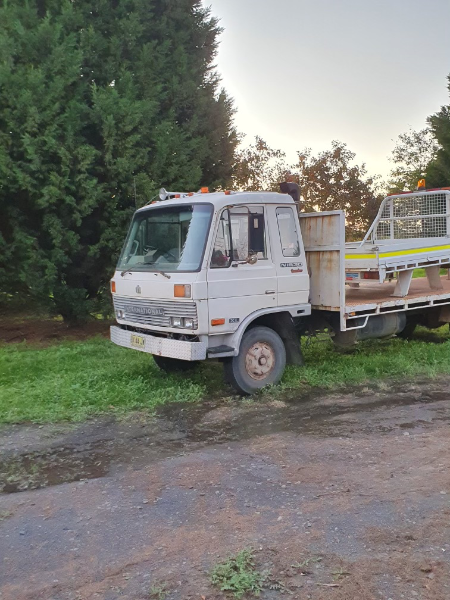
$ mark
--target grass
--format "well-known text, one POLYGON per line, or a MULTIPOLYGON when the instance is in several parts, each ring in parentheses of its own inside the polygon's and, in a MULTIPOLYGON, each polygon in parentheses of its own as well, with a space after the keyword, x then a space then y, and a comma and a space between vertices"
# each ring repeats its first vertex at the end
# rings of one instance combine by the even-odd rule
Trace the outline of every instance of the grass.
POLYGON ((166 588, 166 583, 161 583, 163 584, 154 584, 150 589, 149 593, 149 597, 150 599, 159 600, 165 600, 166 596, 167 596, 168 592, 166 588))
POLYGON ((54 422, 68 420, 79 421, 93 415, 107 412, 122 413, 132 410, 153 410, 156 406, 169 402, 199 401, 207 391, 206 380, 208 376, 210 388, 214 382, 211 373, 205 374, 201 369, 191 378, 173 375, 169 377, 159 370, 151 358, 146 354, 117 347, 108 340, 99 337, 81 342, 65 342, 45 348, 38 348, 24 344, 6 345, 0 346, 0 421, 6 423, 26 421, 41 422, 54 422))
POLYGON ((304 569, 308 567, 313 564, 319 563, 322 561, 322 557, 318 556, 314 556, 309 558, 308 558, 303 561, 300 563, 297 562, 291 565, 291 568, 300 569, 304 569))
POLYGON ((224 562, 218 564, 212 569, 210 577, 212 585, 216 587, 220 590, 233 595, 235 599, 240 599, 246 594, 250 594, 254 596, 259 596, 268 574, 260 572, 255 568, 253 551, 249 549, 245 549, 230 557, 224 562))
MULTIPOLYGON (((413 271, 413 278, 419 278, 426 277, 426 269, 422 268, 418 268, 413 271)), ((442 269, 441 267, 440 271, 440 275, 446 275, 448 271, 448 269, 442 269)))
MULTIPOLYGON (((195 402, 212 395, 231 395, 231 389, 224 386, 221 364, 205 361, 190 375, 166 375, 158 369, 148 354, 117 347, 105 338, 94 338, 81 342, 64 342, 44 348, 40 348, 25 344, 0 345, 0 423, 80 421, 92 416, 105 413, 120 414, 135 410, 152 411, 159 405, 176 402, 195 402)), ((369 341, 361 343, 350 353, 339 353, 330 341, 314 341, 310 344, 304 343, 305 367, 288 367, 279 390, 304 390, 313 387, 329 388, 389 379, 405 380, 420 376, 431 377, 450 373, 450 334, 448 326, 434 332, 419 329, 413 342, 399 339, 369 341)), ((257 401, 270 396, 275 392, 269 390, 258 396, 257 401)))
POLYGON ((332 571, 333 580, 335 581, 339 581, 344 578, 350 575, 351 573, 342 568, 340 568, 333 572, 332 571))
POLYGON ((372 381, 379 382, 384 379, 406 380, 416 377, 435 377, 441 374, 450 374, 450 341, 449 328, 446 326, 433 332, 419 328, 413 340, 394 338, 386 340, 371 340, 360 343, 349 352, 338 352, 330 341, 313 341, 309 347, 303 347, 306 365, 304 369, 291 367, 287 368, 281 387, 292 389, 298 388, 301 384, 314 387, 332 388, 346 384, 353 385, 372 381))

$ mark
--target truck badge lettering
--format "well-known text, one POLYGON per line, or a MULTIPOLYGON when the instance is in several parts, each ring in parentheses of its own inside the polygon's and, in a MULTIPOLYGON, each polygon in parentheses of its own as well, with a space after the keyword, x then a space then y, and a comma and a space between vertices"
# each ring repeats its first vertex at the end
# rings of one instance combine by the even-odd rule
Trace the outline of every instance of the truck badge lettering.
POLYGON ((280 267, 285 268, 289 268, 302 267, 304 263, 300 262, 292 262, 290 263, 280 263, 280 267))
POLYGON ((229 318, 229 323, 238 323, 240 320, 240 318, 229 318))
POLYGON ((125 308, 125 313, 130 314, 148 315, 159 316, 164 316, 164 310, 161 308, 147 307, 143 306, 127 305, 125 308))

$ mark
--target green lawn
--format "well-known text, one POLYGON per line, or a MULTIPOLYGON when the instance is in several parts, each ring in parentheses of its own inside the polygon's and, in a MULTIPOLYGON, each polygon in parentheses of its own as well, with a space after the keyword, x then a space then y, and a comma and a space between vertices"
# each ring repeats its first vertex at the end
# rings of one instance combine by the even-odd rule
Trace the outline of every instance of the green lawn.
MULTIPOLYGON (((426 269, 422 268, 418 268, 420 269, 415 269, 413 273, 413 278, 419 278, 426 277, 426 269)), ((441 267, 440 272, 440 276, 447 275, 448 271, 448 269, 442 269, 441 267)))
MULTIPOLYGON (((158 405, 171 402, 198 401, 212 394, 231 395, 231 389, 223 385, 221 364, 206 361, 190 375, 169 376, 159 371, 149 355, 117 347, 104 338, 94 338, 84 342, 64 342, 43 349, 25 344, 0 345, 0 423, 13 423, 26 421, 51 422, 66 420, 80 420, 99 413, 122 413, 132 410, 152 410, 158 405)), ((338 353, 331 342, 317 341, 304 345, 306 368, 288 367, 280 389, 308 389, 312 387, 332 388, 339 386, 392 378, 398 381, 420 376, 434 376, 450 372, 450 334, 447 326, 436 332, 419 330, 415 341, 405 341, 398 339, 363 342, 351 353, 338 353)), ((270 390, 263 395, 271 395, 270 390)))

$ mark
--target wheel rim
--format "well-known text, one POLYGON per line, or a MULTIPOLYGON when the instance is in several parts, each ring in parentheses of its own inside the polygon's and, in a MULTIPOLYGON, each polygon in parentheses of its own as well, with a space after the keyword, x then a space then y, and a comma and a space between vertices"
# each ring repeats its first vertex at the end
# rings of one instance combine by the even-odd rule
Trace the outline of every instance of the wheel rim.
POLYGON ((275 354, 271 345, 266 342, 257 342, 251 346, 247 352, 245 360, 246 371, 251 378, 260 381, 266 379, 273 370, 275 365, 275 354))

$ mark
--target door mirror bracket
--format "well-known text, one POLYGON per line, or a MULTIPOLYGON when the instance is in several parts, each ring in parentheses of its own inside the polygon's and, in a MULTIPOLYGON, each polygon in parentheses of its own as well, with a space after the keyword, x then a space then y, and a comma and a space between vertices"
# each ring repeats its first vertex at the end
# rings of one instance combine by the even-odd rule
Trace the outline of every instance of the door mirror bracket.
POLYGON ((252 265, 256 264, 258 260, 256 253, 251 253, 245 260, 241 261, 234 261, 232 264, 233 267, 237 267, 239 265, 249 264, 252 265))

